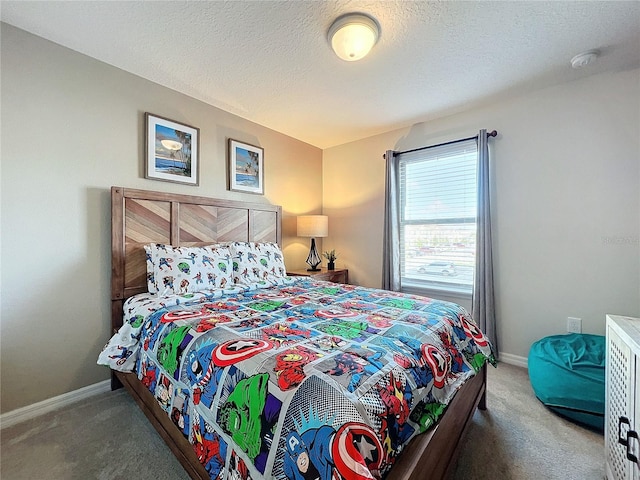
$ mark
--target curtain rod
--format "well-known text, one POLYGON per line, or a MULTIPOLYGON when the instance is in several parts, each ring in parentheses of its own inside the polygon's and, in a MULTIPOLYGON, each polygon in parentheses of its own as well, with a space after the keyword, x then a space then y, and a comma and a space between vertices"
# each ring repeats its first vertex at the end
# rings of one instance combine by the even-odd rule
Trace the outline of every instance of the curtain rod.
MULTIPOLYGON (((434 145, 427 146, 405 151, 397 152, 393 152, 394 156, 409 153, 426 149, 449 145, 478 138, 478 135, 476 135, 471 137, 455 140, 434 145)), ((498 133, 495 129, 492 131, 487 133, 487 137, 496 137, 498 133)), ((383 159, 385 156, 383 153, 383 159)))

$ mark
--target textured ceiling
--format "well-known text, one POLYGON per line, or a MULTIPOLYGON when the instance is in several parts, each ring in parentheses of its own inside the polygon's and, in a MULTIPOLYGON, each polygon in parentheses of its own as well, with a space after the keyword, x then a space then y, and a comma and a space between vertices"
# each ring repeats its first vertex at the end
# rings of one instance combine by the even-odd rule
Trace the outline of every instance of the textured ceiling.
POLYGON ((475 106, 597 73, 640 67, 640 2, 594 1, 384 1, 357 1, 166 1, 1 1, 0 10, 2 21, 321 148, 325 148, 450 114, 475 106), (381 25, 381 38, 368 57, 358 62, 344 62, 333 55, 325 35, 334 18, 351 11, 365 12, 375 17, 381 25), (603 53, 596 63, 580 70, 571 69, 569 62, 574 55, 596 47, 603 53))

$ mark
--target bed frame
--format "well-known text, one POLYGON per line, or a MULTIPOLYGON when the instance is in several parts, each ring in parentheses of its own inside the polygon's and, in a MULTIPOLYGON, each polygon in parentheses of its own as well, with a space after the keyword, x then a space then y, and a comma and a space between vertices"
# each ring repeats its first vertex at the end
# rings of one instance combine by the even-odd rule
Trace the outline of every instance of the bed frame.
MULTIPOLYGON (((282 242, 282 208, 268 204, 251 203, 116 187, 111 187, 112 244, 112 268, 111 291, 112 333, 116 332, 123 323, 123 303, 130 296, 147 291, 146 282, 146 262, 143 245, 149 243, 163 243, 179 246, 197 246, 229 241, 282 242)), ((436 427, 411 441, 386 478, 390 480, 444 479, 454 465, 461 439, 476 409, 486 409, 486 365, 480 373, 464 384, 455 396, 436 427)), ((153 396, 132 373, 112 371, 112 390, 124 385, 190 476, 194 479, 210 480, 209 475, 197 459, 191 445, 157 403, 153 396)))

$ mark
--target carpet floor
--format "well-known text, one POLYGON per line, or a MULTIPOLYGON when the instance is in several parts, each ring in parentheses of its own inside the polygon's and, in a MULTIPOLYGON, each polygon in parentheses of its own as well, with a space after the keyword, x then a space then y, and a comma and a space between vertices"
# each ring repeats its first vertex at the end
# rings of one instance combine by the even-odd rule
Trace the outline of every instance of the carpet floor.
MULTIPOLYGON (((0 476, 3 480, 42 479, 58 480, 79 479, 117 480, 122 479, 151 480, 181 480, 189 477, 129 395, 122 390, 101 394, 42 416, 1 430, 0 476)), ((463 441, 463 446, 450 480, 595 480, 604 478, 604 444, 602 435, 573 424, 553 414, 536 399, 530 386, 526 369, 501 363, 497 369, 490 368, 488 374, 488 410, 476 412, 463 441)))

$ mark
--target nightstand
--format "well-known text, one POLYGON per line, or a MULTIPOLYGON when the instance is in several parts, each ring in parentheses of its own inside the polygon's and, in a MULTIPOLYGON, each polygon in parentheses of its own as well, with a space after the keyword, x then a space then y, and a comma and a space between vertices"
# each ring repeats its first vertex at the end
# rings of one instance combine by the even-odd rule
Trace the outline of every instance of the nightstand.
POLYGON ((311 277, 318 280, 330 281, 330 282, 346 284, 348 283, 348 269, 343 269, 327 270, 326 268, 322 268, 319 272, 312 272, 305 270, 295 270, 287 271, 287 275, 292 276, 304 276, 311 277))

